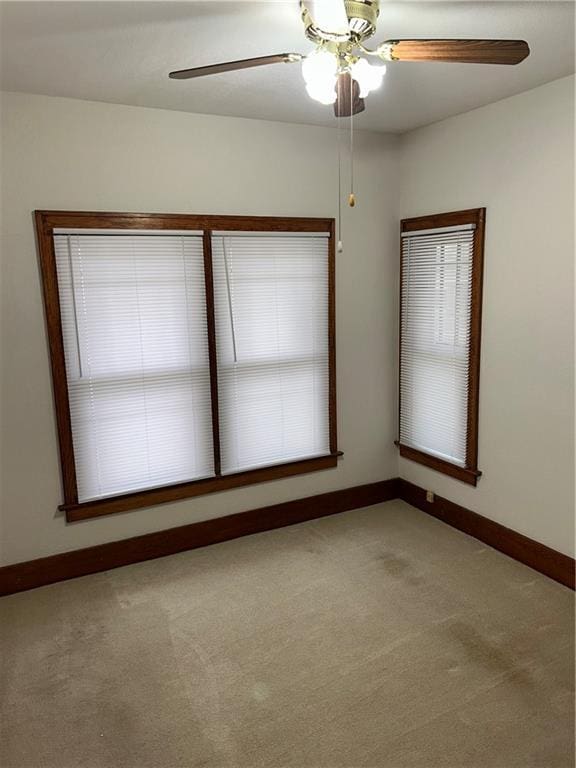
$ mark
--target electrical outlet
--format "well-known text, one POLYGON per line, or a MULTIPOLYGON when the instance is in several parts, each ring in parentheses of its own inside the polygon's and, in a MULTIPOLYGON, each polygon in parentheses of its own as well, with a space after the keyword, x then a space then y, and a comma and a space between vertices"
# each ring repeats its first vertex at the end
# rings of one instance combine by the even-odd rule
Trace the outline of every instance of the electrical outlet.
POLYGON ((426 493, 426 501, 430 503, 434 502, 434 492, 427 490, 426 493))

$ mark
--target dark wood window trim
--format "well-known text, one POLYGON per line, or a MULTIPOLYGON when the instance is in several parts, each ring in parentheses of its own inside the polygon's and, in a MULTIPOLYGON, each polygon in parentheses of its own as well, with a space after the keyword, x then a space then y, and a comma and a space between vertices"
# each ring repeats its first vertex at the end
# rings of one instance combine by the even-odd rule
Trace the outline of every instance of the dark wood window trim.
MULTIPOLYGON (((396 442, 401 456, 474 486, 482 473, 478 469, 478 424, 481 329, 485 220, 486 208, 465 210, 401 220, 401 232, 415 231, 467 224, 475 224, 473 251, 471 300, 467 426, 466 457, 466 466, 462 467, 401 443, 399 438, 396 442)), ((400 323, 399 340, 402 338, 402 250, 401 247, 400 266, 400 323)), ((399 348, 399 405, 398 420, 400 425, 401 403, 400 397, 401 357, 401 342, 399 348)))
POLYGON ((334 219, 224 216, 176 214, 117 213, 50 211, 35 211, 35 220, 42 279, 57 425, 64 501, 59 508, 65 511, 68 521, 75 521, 164 503, 262 482, 335 467, 340 453, 337 448, 336 413, 335 302, 335 260, 334 219), (53 233, 60 228, 64 229, 203 230, 203 236, 209 354, 210 364, 215 477, 167 486, 80 503, 78 497, 62 330, 53 233), (329 370, 329 427, 330 451, 328 455, 221 476, 218 416, 218 403, 211 239, 211 231, 324 232, 329 233, 328 296, 329 370))

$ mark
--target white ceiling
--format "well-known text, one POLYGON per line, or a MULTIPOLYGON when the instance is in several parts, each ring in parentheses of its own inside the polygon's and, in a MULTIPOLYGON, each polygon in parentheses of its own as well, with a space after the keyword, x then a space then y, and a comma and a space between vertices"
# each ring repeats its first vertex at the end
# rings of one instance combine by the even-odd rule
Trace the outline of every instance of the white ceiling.
MULTIPOLYGON (((333 109, 313 102, 305 93, 299 64, 282 64, 188 81, 172 81, 166 76, 170 70, 281 52, 308 52, 312 46, 304 37, 297 0, 269 0, 265 2, 214 0, 210 2, 1 2, 0 7, 0 81, 2 89, 194 112, 334 126, 333 109)), ((366 112, 357 117, 357 128, 399 133, 507 97, 574 72, 574 2, 392 2, 382 0, 376 41, 392 38, 444 37, 517 38, 528 40, 532 55, 517 67, 427 63, 391 63, 381 90, 368 96, 366 112)))

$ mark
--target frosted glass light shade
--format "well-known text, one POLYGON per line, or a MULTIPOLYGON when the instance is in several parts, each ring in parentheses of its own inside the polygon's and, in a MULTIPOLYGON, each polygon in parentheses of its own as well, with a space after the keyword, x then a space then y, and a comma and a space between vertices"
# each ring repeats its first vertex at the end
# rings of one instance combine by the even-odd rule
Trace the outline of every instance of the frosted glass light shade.
POLYGON ((305 58, 302 64, 302 72, 306 85, 306 89, 310 97, 319 102, 326 105, 334 103, 336 99, 336 93, 335 89, 337 76, 337 62, 335 57, 327 51, 321 50, 317 50, 312 52, 309 56, 305 58))
POLYGON ((360 89, 359 96, 362 98, 366 96, 372 91, 378 89, 381 85, 386 69, 385 65, 374 66, 364 59, 360 59, 351 66, 351 77, 358 82, 360 89))
POLYGON ((310 11, 315 24, 320 29, 327 33, 334 35, 347 35, 349 32, 349 24, 343 0, 309 0, 310 11))
POLYGON ((306 84, 306 90, 309 96, 313 99, 324 105, 334 104, 336 97, 336 93, 335 89, 336 79, 334 78, 333 82, 326 84, 306 84))

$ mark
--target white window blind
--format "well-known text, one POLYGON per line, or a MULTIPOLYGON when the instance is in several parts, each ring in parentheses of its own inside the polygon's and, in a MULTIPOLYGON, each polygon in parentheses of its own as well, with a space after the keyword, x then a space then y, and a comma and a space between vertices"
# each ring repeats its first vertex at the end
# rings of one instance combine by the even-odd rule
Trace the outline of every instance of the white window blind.
POLYGON ((465 226, 402 233, 402 250, 400 414, 400 443, 461 466, 466 466, 471 298, 474 224, 465 226))
POLYGON ((160 235, 56 234, 54 239, 79 502, 213 475, 213 457, 210 388, 202 236, 164 233, 160 235))
POLYGON ((317 456, 329 454, 328 239, 324 236, 300 234, 221 234, 214 235, 212 241, 218 369, 218 382, 222 473, 227 473, 317 456))

